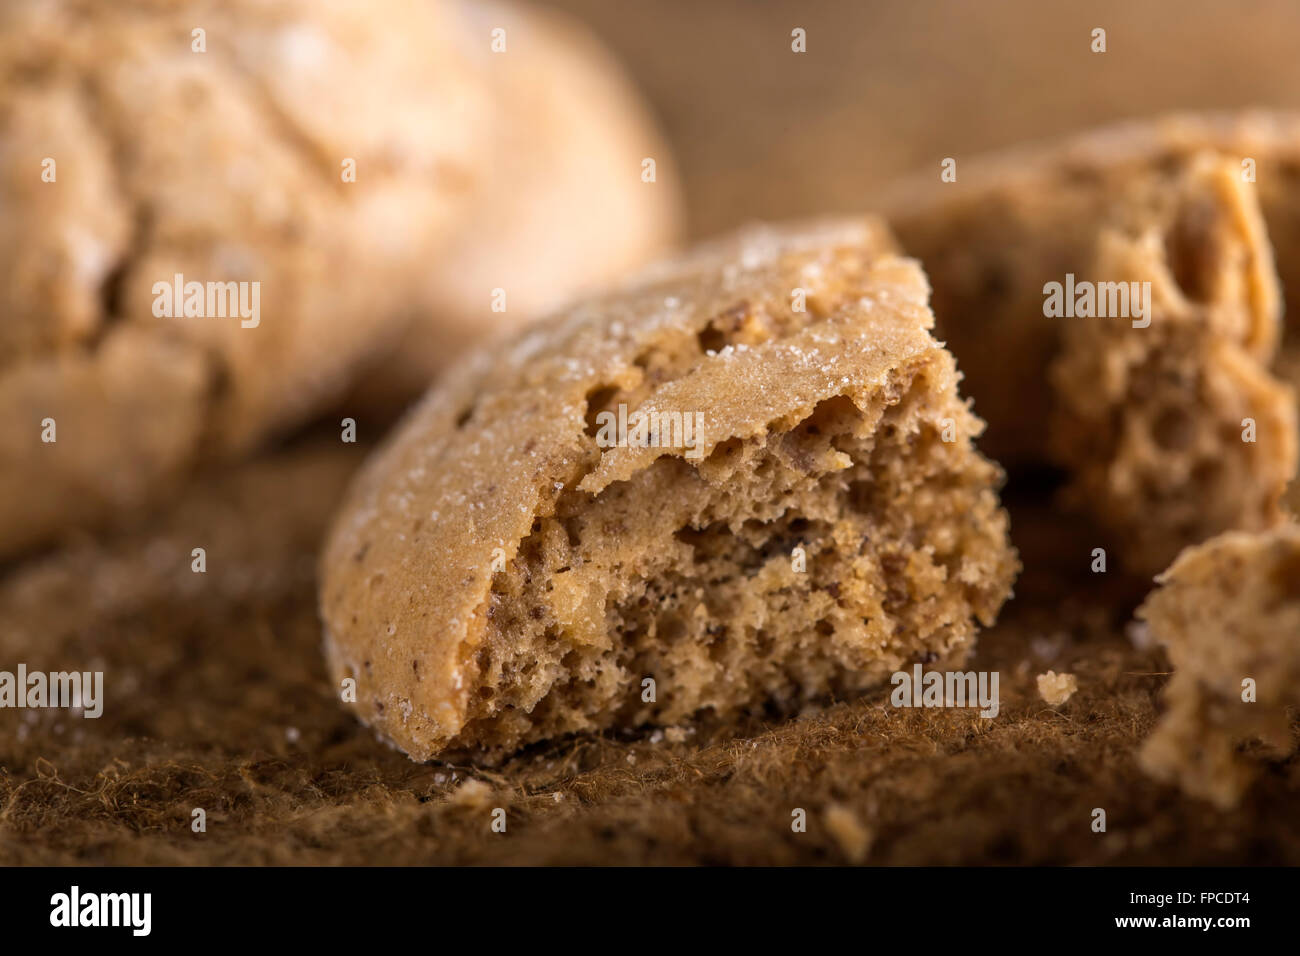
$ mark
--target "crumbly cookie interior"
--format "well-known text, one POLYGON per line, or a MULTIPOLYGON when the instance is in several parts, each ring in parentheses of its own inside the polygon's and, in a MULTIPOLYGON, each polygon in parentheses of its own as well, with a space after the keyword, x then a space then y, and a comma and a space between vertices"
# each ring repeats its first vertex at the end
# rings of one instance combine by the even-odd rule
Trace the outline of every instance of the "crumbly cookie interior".
MULTIPOLYGON (((724 441, 697 465, 677 456, 663 456, 647 469, 594 495, 571 488, 561 494, 553 514, 539 518, 504 571, 496 575, 487 610, 488 634, 468 664, 476 688, 459 741, 505 747, 579 730, 678 722, 706 712, 722 715, 768 702, 787 710, 813 698, 856 692, 881 683, 911 661, 960 664, 972 644, 977 620, 990 625, 1017 569, 995 493, 999 470, 974 452, 968 436, 979 423, 949 388, 951 356, 938 349, 896 372, 884 388, 858 403, 847 394, 823 401, 803 420, 776 423, 762 436, 724 441)), ((612 408, 625 398, 612 389, 596 397, 612 408)))
POLYGON ((1064 321, 1061 352, 1050 369, 1054 390, 1052 452, 1071 474, 1066 503, 1089 513, 1129 572, 1154 576, 1183 549, 1229 529, 1264 530, 1280 521, 1279 498, 1297 463, 1295 393, 1268 369, 1276 346, 1278 288, 1256 199, 1238 188, 1236 163, 1203 156, 1204 161, 1175 183, 1156 182, 1151 200, 1126 209, 1130 224, 1101 230, 1092 271, 1101 282, 1150 289, 1145 327, 1127 315, 1072 318, 1064 321))

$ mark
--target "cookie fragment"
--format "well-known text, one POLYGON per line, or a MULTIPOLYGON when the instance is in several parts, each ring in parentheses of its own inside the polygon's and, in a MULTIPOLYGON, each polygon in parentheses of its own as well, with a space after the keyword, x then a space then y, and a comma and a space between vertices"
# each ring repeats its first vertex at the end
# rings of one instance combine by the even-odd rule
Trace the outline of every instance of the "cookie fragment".
POLYGON ((995 492, 1001 472, 972 447, 981 424, 957 393, 955 361, 932 337, 925 279, 917 263, 894 256, 892 240, 876 221, 852 221, 749 231, 652 270, 623 289, 580 304, 478 355, 426 397, 364 472, 340 514, 323 557, 321 602, 330 675, 356 680, 358 715, 416 759, 462 754, 493 761, 528 743, 578 731, 682 723, 706 711, 723 716, 768 703, 785 709, 828 694, 850 694, 875 686, 910 661, 961 662, 1007 596, 1018 565, 995 492), (660 429, 611 441, 610 422, 655 412, 660 429), (672 425, 697 422, 693 439, 672 425))
POLYGON ((1050 442, 1054 457, 1071 475, 1065 501, 1093 516, 1126 569, 1149 576, 1161 571, 1183 548, 1227 530, 1263 530, 1281 521, 1280 497, 1297 464, 1295 393, 1268 371, 1279 337, 1280 295, 1255 191, 1241 180, 1237 164, 1208 153, 1171 181, 1166 175, 1143 183, 1101 234, 1089 279, 1097 290, 1117 290, 1133 299, 1122 315, 1074 316, 1063 323, 1060 353, 1050 372, 1055 395, 1050 442), (1149 289, 1148 316, 1134 302, 1149 289))
POLYGON ((1072 673, 1060 673, 1050 670, 1036 676, 1036 687, 1041 698, 1051 706, 1059 706, 1065 703, 1078 689, 1077 679, 1072 673))
POLYGON ((1242 752, 1243 745, 1260 741, 1269 755, 1285 757, 1295 749, 1292 721, 1300 696, 1300 526, 1289 524, 1261 533, 1231 532, 1184 551, 1158 579, 1160 585, 1138 611, 1167 653, 1175 672, 1165 690, 1166 711, 1139 754, 1142 767, 1149 773, 1226 809, 1237 804, 1258 768, 1242 752))
MULTIPOLYGON (((1237 113, 1173 114, 1151 120, 1126 122, 1050 142, 962 160, 957 182, 944 183, 931 173, 893 187, 881 197, 879 208, 896 231, 905 252, 922 260, 933 285, 939 337, 961 358, 968 391, 989 427, 981 446, 1008 469, 1043 466, 1049 444, 1051 399, 1049 381, 1031 370, 1047 368, 1059 352, 1063 323, 1044 319, 1042 286, 1069 273, 1083 274, 1095 255, 1098 233, 1132 197, 1135 182, 1152 178, 1174 185, 1208 151, 1235 165, 1239 181, 1248 159, 1268 231, 1279 251, 1278 267, 1287 301, 1300 301, 1300 171, 1300 114, 1245 110, 1237 113)), ((1291 339, 1300 325, 1292 318, 1291 339)))

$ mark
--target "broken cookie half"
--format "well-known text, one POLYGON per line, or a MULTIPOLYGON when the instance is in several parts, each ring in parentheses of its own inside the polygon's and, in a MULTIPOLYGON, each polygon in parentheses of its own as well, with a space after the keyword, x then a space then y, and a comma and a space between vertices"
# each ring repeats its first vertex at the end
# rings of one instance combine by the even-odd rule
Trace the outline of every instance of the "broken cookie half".
POLYGON ((624 288, 574 307, 475 357, 430 393, 362 473, 337 520, 323 557, 321 602, 331 678, 363 720, 416 759, 459 756, 490 763, 526 744, 573 732, 661 724, 860 692, 914 661, 958 665, 1008 596, 1018 566, 995 490, 1002 475, 971 443, 983 426, 958 395, 954 358, 932 337, 927 282, 917 263, 895 256, 893 241, 878 222, 853 220, 752 229, 647 272, 624 288))

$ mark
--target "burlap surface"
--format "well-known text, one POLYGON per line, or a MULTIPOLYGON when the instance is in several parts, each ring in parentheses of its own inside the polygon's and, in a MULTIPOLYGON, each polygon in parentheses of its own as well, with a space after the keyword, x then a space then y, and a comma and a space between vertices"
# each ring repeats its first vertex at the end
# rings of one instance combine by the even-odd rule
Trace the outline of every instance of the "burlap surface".
POLYGON ((973 669, 1000 671, 1001 713, 987 720, 968 709, 897 709, 884 692, 795 715, 758 714, 740 726, 570 739, 532 750, 491 773, 445 764, 418 765, 372 739, 324 681, 313 572, 317 543, 345 479, 366 448, 317 438, 204 481, 147 528, 82 542, 10 569, 0 588, 0 651, 32 669, 95 668, 105 673, 105 704, 98 720, 59 710, 0 710, 0 861, 25 864, 736 863, 1019 863, 1300 863, 1300 819, 1290 810, 1300 789, 1300 761, 1272 764, 1239 810, 1225 814, 1144 777, 1133 756, 1157 714, 1167 668, 1159 652, 1137 650, 1126 636, 1127 609, 1145 585, 1089 573, 1080 553, 1059 547, 1064 529, 1032 502, 1014 511, 1028 569, 1000 625, 983 636, 973 669), (1080 690, 1062 706, 1050 707, 1037 695, 1035 676, 1048 669, 1076 674, 1080 690), (846 812, 869 843, 864 857, 843 826, 846 812), (190 570, 194 546, 207 549, 207 573, 190 570), (506 833, 490 828, 495 808, 505 809, 506 833), (1107 812, 1107 832, 1092 830, 1093 810, 1107 812), (795 809, 806 811, 807 832, 792 831, 795 809), (196 807, 206 813, 206 833, 192 830, 196 807))
MULTIPOLYGON (((1134 756, 1158 713, 1167 666, 1159 650, 1135 648, 1125 627, 1147 584, 1092 574, 1055 514, 1037 502, 1013 502, 1014 531, 1027 571, 999 626, 983 635, 973 668, 1000 672, 1002 709, 991 721, 962 709, 892 709, 884 692, 799 715, 759 714, 740 726, 565 740, 526 753, 490 774, 466 766, 418 765, 373 740, 324 681, 314 575, 318 543, 347 476, 368 450, 329 433, 207 478, 141 526, 78 542, 0 569, 0 645, 6 665, 104 670, 107 698, 99 720, 57 710, 0 710, 0 861, 7 863, 839 863, 1300 863, 1300 760, 1269 764, 1240 809, 1226 814, 1145 777, 1134 756), (1079 692, 1058 708, 1039 699, 1034 677, 1048 668, 1077 675, 1079 692), (206 548, 208 572, 191 571, 191 548, 206 548), (490 829, 494 808, 506 810, 506 833, 490 829), (1107 832, 1093 832, 1094 809, 1107 811, 1107 832), (791 830, 794 810, 806 810, 806 833, 791 830), (206 832, 192 830, 195 808, 206 811, 206 832)), ((671 2, 637 5, 565 0, 612 42, 657 104, 681 161, 694 234, 712 233, 747 219, 864 207, 869 190, 940 158, 1174 107, 1300 106, 1293 45, 1300 7, 1273 1, 1230 11, 1216 3, 1149 4, 903 3, 805 5, 671 2), (816 54, 790 61, 789 32, 802 25, 816 54), (1110 53, 1093 57, 1086 42, 1092 26, 1108 28, 1110 53)))

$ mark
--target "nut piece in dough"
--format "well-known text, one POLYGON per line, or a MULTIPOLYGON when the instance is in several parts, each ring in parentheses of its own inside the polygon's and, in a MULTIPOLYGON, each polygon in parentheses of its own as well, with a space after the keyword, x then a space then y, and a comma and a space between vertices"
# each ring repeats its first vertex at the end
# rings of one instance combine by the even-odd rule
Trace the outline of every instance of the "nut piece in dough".
POLYGON ((477 355, 433 389, 365 468, 338 517, 323 557, 321 601, 330 678, 355 680, 357 715, 417 760, 466 754, 478 762, 497 760, 521 746, 572 732, 682 723, 706 711, 723 716, 769 703, 787 709, 828 694, 845 695, 880 685, 909 662, 958 665, 1007 597, 1018 566, 995 490, 1001 473, 972 446, 982 425, 958 394, 955 361, 932 337, 927 284, 918 263, 894 256, 892 239, 874 220, 750 230, 646 273, 618 291, 576 305, 477 355))

